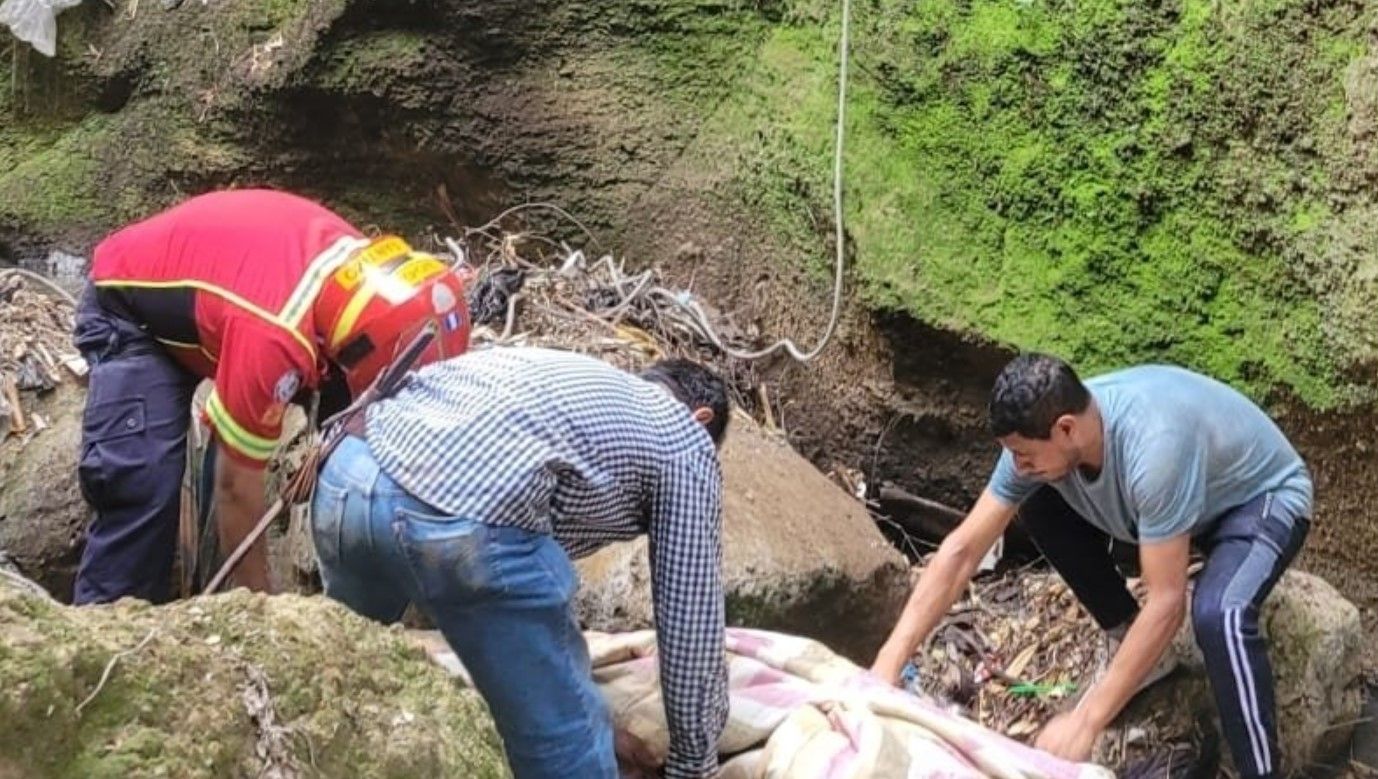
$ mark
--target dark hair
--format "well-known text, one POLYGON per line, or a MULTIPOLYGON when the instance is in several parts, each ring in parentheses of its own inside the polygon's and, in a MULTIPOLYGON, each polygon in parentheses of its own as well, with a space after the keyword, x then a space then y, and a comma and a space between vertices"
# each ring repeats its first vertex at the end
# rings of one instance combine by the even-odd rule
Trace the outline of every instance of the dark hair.
POLYGON ((1003 368, 995 382, 988 407, 990 431, 997 439, 1015 433, 1030 439, 1049 439, 1055 421, 1063 415, 1080 413, 1088 407, 1091 398, 1089 392, 1070 365, 1058 358, 1043 354, 1031 353, 1018 356, 1003 368))
POLYGON ((719 375, 705 366, 690 360, 677 358, 658 361, 639 374, 642 379, 660 384, 665 387, 679 400, 692 410, 702 407, 710 408, 714 418, 705 426, 715 445, 720 444, 728 423, 729 408, 725 382, 719 375))

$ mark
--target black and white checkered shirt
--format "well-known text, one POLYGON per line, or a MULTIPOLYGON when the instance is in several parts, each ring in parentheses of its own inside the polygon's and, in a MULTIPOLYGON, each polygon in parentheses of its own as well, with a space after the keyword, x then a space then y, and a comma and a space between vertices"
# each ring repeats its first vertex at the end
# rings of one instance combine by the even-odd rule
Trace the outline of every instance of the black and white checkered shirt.
POLYGON ((716 745, 727 716, 726 675, 723 657, 724 603, 721 582, 721 476, 714 442, 685 406, 660 387, 585 355, 534 348, 489 348, 422 368, 395 397, 376 403, 367 412, 367 442, 382 469, 413 496, 447 514, 553 535, 572 557, 584 556, 604 545, 648 533, 662 686, 671 738, 666 777, 710 776, 716 769, 716 745))

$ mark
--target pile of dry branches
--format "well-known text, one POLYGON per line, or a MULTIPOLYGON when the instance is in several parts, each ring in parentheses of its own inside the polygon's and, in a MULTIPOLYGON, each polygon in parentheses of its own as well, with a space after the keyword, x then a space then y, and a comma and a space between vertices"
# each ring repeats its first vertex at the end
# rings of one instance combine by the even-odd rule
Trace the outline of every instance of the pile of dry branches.
POLYGON ((1054 714, 1071 706, 1090 683, 1104 652, 1102 633, 1058 576, 1044 571, 1023 569, 974 580, 965 598, 949 612, 926 647, 914 656, 920 687, 927 693, 961 706, 970 717, 999 732, 1018 738, 1029 737, 1054 714))
POLYGON ((688 357, 711 365, 727 379, 735 404, 750 412, 758 407, 759 391, 752 364, 723 354, 713 343, 713 337, 736 348, 751 348, 756 338, 688 292, 666 288, 655 269, 628 272, 625 262, 606 254, 592 260, 583 251, 534 233, 508 233, 484 228, 469 231, 462 246, 450 241, 451 250, 471 263, 479 274, 469 299, 475 326, 472 337, 476 344, 547 346, 586 353, 628 370, 635 370, 663 357, 688 357), (690 305, 707 314, 714 332, 710 334, 690 305))
POLYGON ((48 421, 37 413, 25 413, 24 394, 48 392, 65 381, 82 379, 86 373, 86 363, 75 353, 72 343, 74 308, 70 299, 64 293, 17 269, 0 270, 0 442, 11 435, 31 436, 48 427, 48 421))

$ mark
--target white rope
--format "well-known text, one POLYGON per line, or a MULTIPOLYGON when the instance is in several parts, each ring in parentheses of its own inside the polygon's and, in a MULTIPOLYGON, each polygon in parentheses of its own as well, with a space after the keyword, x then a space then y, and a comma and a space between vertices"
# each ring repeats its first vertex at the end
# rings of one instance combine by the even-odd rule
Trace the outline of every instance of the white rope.
MULTIPOLYGON (((680 323, 691 328, 723 353, 741 360, 756 360, 784 350, 797 361, 808 362, 817 357, 834 336, 839 322, 845 269, 845 234, 843 196, 846 102, 850 40, 850 0, 842 0, 842 15, 839 45, 839 67, 833 167, 833 202, 835 237, 835 270, 831 310, 827 327, 816 346, 805 352, 790 339, 782 339, 762 349, 751 351, 735 348, 724 343, 712 325, 709 317, 699 304, 687 293, 679 293, 657 286, 647 287, 646 280, 642 280, 631 294, 626 294, 615 310, 617 314, 623 313, 641 292, 657 297, 685 312, 689 321, 680 323)), ((479 233, 493 238, 486 231, 511 214, 528 209, 549 210, 570 221, 582 230, 596 245, 598 240, 587 227, 566 211, 552 203, 537 202, 518 205, 504 211, 480 227, 467 230, 468 234, 479 233)), ((448 237, 445 241, 456 263, 466 263, 468 258, 464 248, 448 237)), ((566 266, 584 262, 583 252, 575 251, 565 261, 566 266)), ((621 278, 621 273, 611 265, 613 259, 605 255, 602 260, 608 262, 615 278, 621 278)), ((511 328, 511 312, 509 308, 508 327, 511 328)))
POLYGON ((40 585, 18 573, 7 569, 5 565, 7 558, 0 552, 0 578, 4 578, 15 586, 35 596, 52 603, 58 603, 49 592, 40 585))
POLYGON ((845 133, 846 92, 848 73, 850 15, 850 0, 842 0, 842 23, 839 44, 839 68, 833 175, 833 197, 835 228, 835 273, 832 305, 829 322, 818 344, 811 350, 803 353, 791 339, 782 339, 765 348, 753 351, 739 350, 725 345, 712 327, 706 314, 693 299, 672 298, 696 320, 702 333, 719 349, 730 356, 743 360, 759 359, 783 349, 797 361, 808 362, 817 357, 832 338, 838 325, 842 298, 845 254, 843 208, 843 164, 845 133))

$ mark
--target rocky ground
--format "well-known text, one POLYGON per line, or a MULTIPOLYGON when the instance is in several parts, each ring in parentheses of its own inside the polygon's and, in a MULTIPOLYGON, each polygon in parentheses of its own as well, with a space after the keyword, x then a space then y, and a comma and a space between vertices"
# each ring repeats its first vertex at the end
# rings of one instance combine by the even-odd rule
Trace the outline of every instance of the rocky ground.
POLYGON ((474 693, 458 690, 426 654, 397 632, 381 629, 324 598, 266 597, 239 592, 156 608, 133 600, 109 607, 75 609, 30 591, 8 574, 0 577, 0 714, 7 725, 0 734, 0 777, 249 777, 369 776, 405 778, 424 776, 509 777, 486 707, 474 693))
MULTIPOLYGON (((730 622, 812 636, 865 664, 889 629, 911 580, 905 557, 885 540, 856 492, 865 474, 839 473, 831 481, 789 447, 773 401, 751 369, 712 352, 702 333, 656 290, 674 299, 680 292, 652 273, 630 273, 616 263, 506 234, 465 236, 464 256, 479 265, 481 282, 472 294, 478 344, 524 343, 578 349, 632 369, 670 353, 715 360, 731 378, 739 409, 722 456, 727 481, 724 573, 730 622)), ((346 642, 363 658, 403 651, 336 632, 362 629, 314 599, 215 598, 186 601, 164 609, 126 605, 110 610, 76 611, 21 593, 11 585, 8 617, 0 618, 0 645, 9 646, 10 670, 43 679, 67 663, 73 675, 41 687, 19 685, 10 705, 25 717, 51 707, 61 725, 33 746, 55 756, 41 766, 23 738, 0 748, 15 765, 35 765, 54 777, 70 770, 124 770, 146 759, 210 776, 236 773, 241 760, 292 776, 309 765, 319 739, 339 738, 336 721, 272 702, 320 695, 325 680, 300 681, 284 663, 287 654, 319 652, 325 643, 346 642), (126 669, 102 706, 134 706, 134 711, 163 711, 164 703, 125 701, 130 687, 164 693, 178 682, 160 675, 183 663, 228 669, 203 681, 226 687, 222 747, 207 752, 181 735, 177 719, 138 720, 139 733, 166 743, 154 753, 125 754, 132 724, 119 711, 87 723, 81 712, 107 696, 104 690, 83 706, 78 691, 99 689, 100 659, 126 669), (90 629, 109 636, 73 658, 60 648, 90 629), (170 649, 181 645, 194 650, 185 659, 170 649)), ((922 688, 1002 733, 1029 739, 1046 716, 1071 700, 1095 663, 1097 632, 1056 578, 1025 568, 981 579, 917 658, 922 688)), ((1361 701, 1359 613, 1322 582, 1299 575, 1285 579, 1264 623, 1276 642, 1288 754, 1301 763, 1333 757, 1356 718, 1361 701)), ((5 478, 0 541, 22 571, 66 598, 85 513, 74 486, 76 422, 82 395, 78 381, 65 381, 51 388, 33 387, 20 394, 26 414, 49 414, 50 426, 0 442, 0 472, 5 478)), ((1170 759, 1199 767, 1219 758, 1218 747, 1202 736, 1212 717, 1198 663, 1139 701, 1100 755, 1105 762, 1138 772, 1170 759)), ((631 630, 651 625, 644 544, 626 544, 582 561, 578 613, 590 629, 631 630)), ((272 536, 277 579, 292 590, 317 592, 309 547, 300 527, 283 520, 272 536)), ((426 717, 458 715, 416 712, 404 701, 391 718, 421 717, 413 763, 388 753, 373 756, 382 775, 477 758, 473 748, 452 754, 433 744, 426 717)), ((386 715, 365 702, 386 679, 381 673, 327 693, 344 697, 358 694, 368 715, 386 715)), ((715 311, 711 322, 734 339, 750 339, 715 311)), ((289 444, 276 468, 290 469, 296 450, 289 444)), ((49 295, 44 304, 61 317, 67 304, 49 295)), ((1191 658, 1188 636, 1179 651, 1191 658)), ((487 724, 463 724, 468 734, 487 724)), ((351 727, 373 727, 353 718, 351 727)))
MULTIPOLYGON (((962 509, 978 493, 996 451, 984 432, 983 409, 992 376, 1017 347, 1056 348, 1092 368, 1151 358, 1179 360, 1232 379, 1266 401, 1313 467, 1319 514, 1299 565, 1324 577, 1358 605, 1369 636, 1378 630, 1378 538, 1370 500, 1378 473, 1372 394, 1373 204, 1374 9, 1361 3, 1292 0, 1244 6, 1191 1, 1179 3, 874 3, 857 8, 846 246, 851 263, 838 340, 807 367, 776 359, 738 369, 739 401, 822 471, 840 474, 874 500, 887 482, 962 509)), ((600 239, 628 259, 627 274, 655 265, 667 286, 711 299, 743 336, 815 337, 827 313, 828 199, 836 6, 805 1, 747 4, 700 0, 610 4, 354 0, 165 4, 89 2, 63 15, 56 60, 0 44, 11 76, 0 88, 0 260, 47 268, 52 247, 84 255, 102 232, 184 195, 217 186, 268 183, 320 196, 369 229, 399 229, 429 248, 517 202, 554 201, 570 210, 593 236, 552 212, 515 214, 501 226, 569 241, 600 257, 600 239)), ((72 465, 77 395, 64 386, 21 399, 46 422, 53 449, 0 447, 0 542, 19 557, 44 556, 44 584, 57 593, 70 578, 82 512, 74 484, 37 494, 22 487, 72 465), (40 532, 12 519, 37 514, 62 518, 40 532)), ((589 343, 610 359, 635 349, 636 338, 608 330, 589 343)), ((1378 643, 1363 642, 1366 668, 1378 667, 1378 643)))

